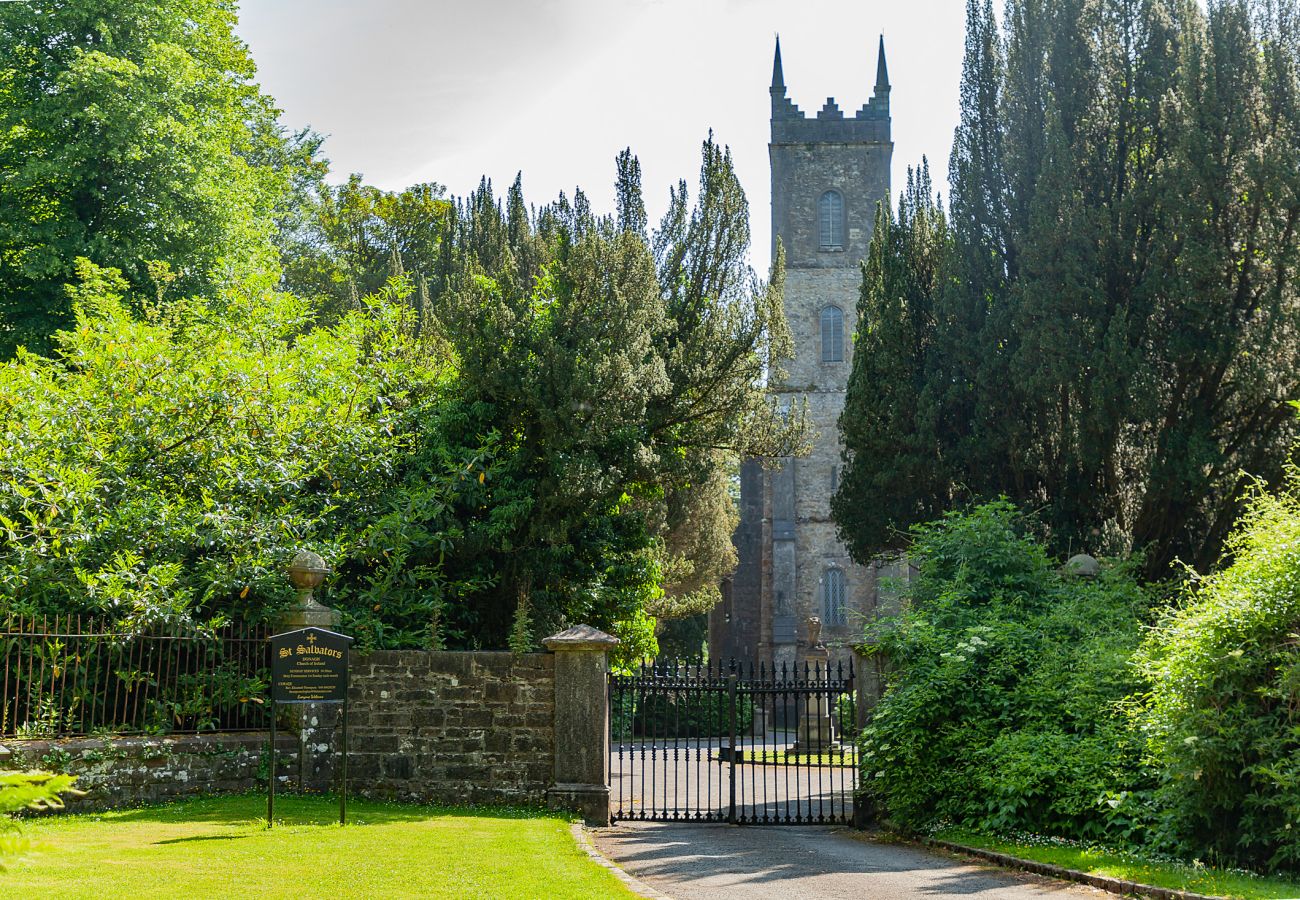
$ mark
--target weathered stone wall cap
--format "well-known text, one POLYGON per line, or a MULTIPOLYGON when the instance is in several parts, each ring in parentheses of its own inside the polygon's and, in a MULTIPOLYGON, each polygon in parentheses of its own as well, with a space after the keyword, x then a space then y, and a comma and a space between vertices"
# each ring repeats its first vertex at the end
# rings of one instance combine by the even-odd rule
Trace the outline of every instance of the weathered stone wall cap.
POLYGON ((563 649, 572 649, 584 647, 611 647, 622 643, 619 639, 589 625, 576 625, 543 640, 543 644, 550 650, 563 649))
POLYGON ((1087 873, 1050 864, 1023 859, 998 852, 935 839, 925 839, 924 843, 930 846, 985 860, 1006 868, 1017 869, 1045 876, 1084 884, 1120 895, 1135 895, 1162 900, 1228 900, 1228 898, 1142 884, 1093 873, 1087 873))

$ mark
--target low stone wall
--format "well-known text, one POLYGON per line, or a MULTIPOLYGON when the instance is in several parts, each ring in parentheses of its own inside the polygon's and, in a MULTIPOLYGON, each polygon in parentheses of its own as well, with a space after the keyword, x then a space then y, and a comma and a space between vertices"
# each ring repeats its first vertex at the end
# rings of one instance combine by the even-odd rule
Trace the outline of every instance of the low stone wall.
POLYGON ((555 657, 550 654, 516 655, 492 652, 380 651, 353 660, 349 698, 349 787, 362 796, 444 803, 543 803, 554 780, 555 728, 555 657))
MULTIPOLYGON (((605 713, 604 649, 585 660, 594 674, 588 681, 560 678, 562 708, 557 716, 557 656, 552 653, 381 651, 352 658, 349 695, 349 792, 364 797, 449 804, 548 804, 581 810, 594 822, 607 821, 607 789, 599 769, 608 761, 601 737, 608 729, 605 713), (572 748, 557 768, 557 737, 572 748), (594 774, 583 779, 568 771, 583 772, 592 767, 594 774)), ((87 809, 161 802, 186 796, 265 789, 267 733, 8 741, 0 748, 0 768, 38 768, 78 775, 77 787, 89 793, 69 807, 87 809)), ((313 704, 280 708, 279 783, 283 790, 336 790, 341 747, 338 705, 313 704)))
MULTIPOLYGON (((191 796, 249 791, 265 785, 266 768, 263 759, 268 743, 267 733, 232 733, 163 737, 121 737, 9 741, 0 747, 0 768, 56 770, 77 776, 76 788, 86 792, 84 797, 68 799, 68 807, 76 811, 156 803, 191 796)), ((297 739, 290 736, 277 741, 281 751, 281 776, 292 776, 297 767, 297 739)))

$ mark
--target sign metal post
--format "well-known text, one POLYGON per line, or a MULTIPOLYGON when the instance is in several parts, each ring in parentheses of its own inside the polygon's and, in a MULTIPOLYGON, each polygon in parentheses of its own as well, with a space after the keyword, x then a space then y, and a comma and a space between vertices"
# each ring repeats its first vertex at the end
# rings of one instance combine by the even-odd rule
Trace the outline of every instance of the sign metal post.
POLYGON ((267 815, 268 829, 273 826, 275 791, 275 785, 277 770, 277 707, 275 697, 275 681, 273 672, 271 685, 272 689, 268 784, 267 815))
POLYGON ((342 705, 342 766, 340 800, 340 824, 346 824, 346 808, 348 784, 348 701, 345 693, 342 705))
POLYGON ((271 726, 270 773, 268 781, 268 829, 273 824, 275 785, 278 768, 278 756, 276 746, 278 704, 342 704, 342 761, 340 795, 340 824, 346 824, 348 705, 347 701, 349 650, 353 638, 318 627, 309 627, 271 636, 268 640, 271 650, 271 726))

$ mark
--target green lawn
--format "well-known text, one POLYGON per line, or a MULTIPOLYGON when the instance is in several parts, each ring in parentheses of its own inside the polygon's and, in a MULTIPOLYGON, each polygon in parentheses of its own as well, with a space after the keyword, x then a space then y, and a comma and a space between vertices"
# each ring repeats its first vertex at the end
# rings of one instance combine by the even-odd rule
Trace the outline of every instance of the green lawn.
POLYGON ((1277 900, 1281 898, 1300 898, 1300 883, 1277 878, 1269 878, 1187 864, 1151 860, 1134 854, 1048 842, 1025 843, 993 837, 961 829, 945 829, 933 835, 936 839, 989 850, 1062 867, 1161 887, 1187 890, 1204 894, 1252 900, 1277 900))
POLYGON ((285 897, 360 898, 625 898, 634 896, 611 874, 576 848, 567 819, 535 811, 420 807, 358 801, 349 803, 347 827, 337 825, 338 804, 322 798, 277 797, 275 829, 266 829, 264 795, 204 799, 151 808, 28 820, 23 828, 39 849, 0 874, 0 897, 188 900, 285 897))

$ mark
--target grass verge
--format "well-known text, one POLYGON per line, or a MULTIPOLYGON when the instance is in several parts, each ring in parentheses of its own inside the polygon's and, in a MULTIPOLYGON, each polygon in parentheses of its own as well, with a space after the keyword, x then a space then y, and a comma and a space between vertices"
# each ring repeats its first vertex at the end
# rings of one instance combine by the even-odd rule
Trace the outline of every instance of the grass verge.
POLYGON ((1056 865, 1061 867, 1160 887, 1186 890, 1204 894, 1250 900, 1281 900, 1285 898, 1300 898, 1300 883, 1280 878, 1264 877, 1237 870, 1224 870, 1200 865, 1153 859, 1136 854, 1035 837, 1021 841, 990 836, 962 829, 948 828, 933 834, 935 839, 998 852, 1024 859, 1056 865))
POLYGON ((567 819, 540 811, 498 808, 444 808, 349 801, 347 827, 337 825, 338 803, 324 797, 277 797, 275 828, 265 828, 265 796, 246 795, 188 801, 164 806, 27 820, 22 827, 38 850, 0 873, 0 897, 82 898, 146 900, 150 898, 249 898, 318 896, 338 898, 626 898, 634 896, 620 881, 585 855, 573 842, 567 819))

